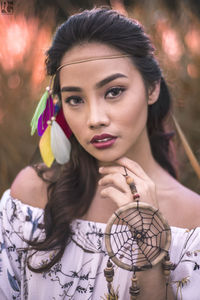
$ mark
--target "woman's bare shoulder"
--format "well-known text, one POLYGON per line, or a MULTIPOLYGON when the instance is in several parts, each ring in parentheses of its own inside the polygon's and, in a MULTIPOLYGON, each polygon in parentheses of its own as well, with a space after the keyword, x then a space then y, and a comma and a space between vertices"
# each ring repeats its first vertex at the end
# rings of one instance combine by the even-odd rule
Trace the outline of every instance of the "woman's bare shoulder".
POLYGON ((168 197, 167 197, 164 205, 169 217, 169 222, 171 226, 187 228, 191 229, 196 227, 200 227, 200 195, 199 195, 188 188, 177 182, 178 183, 174 185, 174 189, 170 191, 168 191, 168 197))
POLYGON ((11 196, 16 199, 17 199, 26 204, 37 207, 42 208, 44 208, 47 202, 47 183, 40 178, 34 168, 30 166, 28 166, 20 171, 18 175, 16 177, 11 186, 11 196))

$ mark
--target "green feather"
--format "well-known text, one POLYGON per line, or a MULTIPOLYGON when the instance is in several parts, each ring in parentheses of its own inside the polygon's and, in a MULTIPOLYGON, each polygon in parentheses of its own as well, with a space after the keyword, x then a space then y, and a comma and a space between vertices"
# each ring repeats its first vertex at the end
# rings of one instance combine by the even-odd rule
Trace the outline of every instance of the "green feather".
POLYGON ((31 135, 35 135, 34 134, 37 128, 38 122, 38 120, 40 116, 44 111, 46 106, 47 99, 49 95, 48 91, 46 90, 44 94, 42 96, 37 106, 34 114, 30 124, 31 126, 31 135))

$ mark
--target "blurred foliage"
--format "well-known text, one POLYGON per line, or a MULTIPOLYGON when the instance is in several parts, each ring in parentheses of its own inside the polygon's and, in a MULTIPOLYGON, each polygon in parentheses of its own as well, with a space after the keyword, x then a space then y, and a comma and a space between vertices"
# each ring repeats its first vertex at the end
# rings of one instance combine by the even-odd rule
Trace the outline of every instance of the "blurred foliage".
MULTIPOLYGON (((0 50, 0 151, 0 194, 9 187, 17 173, 30 162, 38 143, 38 136, 30 137, 29 123, 37 101, 43 92, 48 81, 45 77, 44 63, 45 53, 55 28, 65 20, 70 15, 81 10, 96 6, 109 5, 138 20, 144 25, 146 31, 151 37, 156 48, 156 53, 173 95, 173 110, 195 154, 200 162, 200 149, 199 145, 200 127, 200 105, 199 101, 200 87, 199 81, 200 73, 200 1, 158 0, 75 0, 48 0, 44 1, 36 0, 27 1, 23 0, 17 0, 14 7, 14 15, 0 15, 0 38, 2 46, 0 50)), ((176 147, 176 160, 179 170, 179 179, 183 184, 200 193, 199 181, 190 164, 177 134, 174 139, 176 147)), ((168 121, 173 126, 172 121, 168 121)))

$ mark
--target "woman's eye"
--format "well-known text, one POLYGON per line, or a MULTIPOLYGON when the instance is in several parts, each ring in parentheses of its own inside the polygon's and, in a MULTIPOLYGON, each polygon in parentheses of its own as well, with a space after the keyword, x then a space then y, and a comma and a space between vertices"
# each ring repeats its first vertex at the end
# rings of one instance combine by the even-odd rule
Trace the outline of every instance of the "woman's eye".
POLYGON ((109 89, 106 94, 106 97, 113 98, 115 98, 119 96, 125 89, 126 88, 119 87, 116 87, 109 89))
POLYGON ((80 104, 80 103, 84 103, 83 102, 82 98, 75 96, 71 96, 67 98, 66 97, 65 102, 70 104, 72 106, 76 106, 80 104))

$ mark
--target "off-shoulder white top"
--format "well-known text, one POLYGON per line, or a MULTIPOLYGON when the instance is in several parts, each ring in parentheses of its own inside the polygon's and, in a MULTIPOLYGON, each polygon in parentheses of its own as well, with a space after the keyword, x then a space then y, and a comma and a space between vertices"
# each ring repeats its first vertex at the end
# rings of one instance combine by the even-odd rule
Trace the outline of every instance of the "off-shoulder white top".
MULTIPOLYGON (((71 224, 73 233, 71 241, 66 248, 62 259, 53 266, 48 272, 40 273, 35 273, 30 271, 27 266, 27 253, 26 249, 27 245, 25 239, 41 238, 44 236, 43 227, 43 210, 39 208, 34 207, 24 204, 18 200, 11 197, 9 189, 4 194, 0 202, 0 299, 45 300, 75 299, 76 300, 90 300, 106 299, 107 287, 103 271, 107 263, 108 257, 104 243, 104 233, 106 224, 82 220, 76 220, 71 224)), ((176 299, 189 300, 200 300, 200 228, 189 230, 175 227, 171 227, 172 239, 170 250, 170 259, 175 265, 175 269, 171 273, 170 282, 176 299)), ((129 291, 130 281, 132 276, 131 272, 122 269, 116 266, 113 284, 114 289, 118 291, 120 300, 129 299, 129 291)), ((32 265, 36 266, 52 258, 53 251, 34 255, 31 261, 32 265)))

